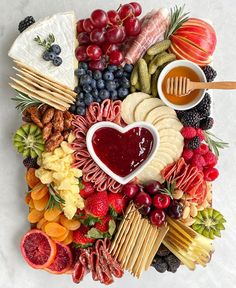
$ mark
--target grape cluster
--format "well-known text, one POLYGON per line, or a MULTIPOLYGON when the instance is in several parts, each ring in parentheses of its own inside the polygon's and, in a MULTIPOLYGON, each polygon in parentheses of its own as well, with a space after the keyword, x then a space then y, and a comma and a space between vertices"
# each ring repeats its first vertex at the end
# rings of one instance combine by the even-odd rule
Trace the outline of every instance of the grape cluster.
POLYGON ((84 61, 88 62, 90 70, 104 70, 108 62, 109 63, 115 65, 120 65, 123 61, 123 55, 121 49, 121 44, 125 42, 130 37, 137 36, 140 32, 141 28, 141 24, 137 16, 141 15, 142 9, 139 3, 134 2, 120 6, 119 11, 111 10, 106 13, 106 12, 100 9, 94 10, 90 16, 90 18, 82 19, 77 22, 77 36, 80 46, 77 48, 75 53, 78 61, 84 61))
POLYGON ((131 73, 133 69, 133 65, 127 64, 123 67, 118 66, 109 64, 105 70, 101 71, 99 70, 91 71, 88 66, 87 62, 80 62, 78 69, 74 72, 79 79, 79 85, 75 89, 76 94, 77 92, 76 101, 70 108, 70 113, 81 115, 85 115, 87 105, 88 106, 93 102, 101 103, 104 99, 119 100, 123 100, 130 92, 130 79, 131 73))

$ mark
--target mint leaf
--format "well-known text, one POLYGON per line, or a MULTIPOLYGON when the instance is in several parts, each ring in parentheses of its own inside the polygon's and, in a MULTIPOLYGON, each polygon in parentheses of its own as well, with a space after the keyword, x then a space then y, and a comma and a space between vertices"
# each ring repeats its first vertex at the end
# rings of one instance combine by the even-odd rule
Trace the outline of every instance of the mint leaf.
POLYGON ((116 224, 114 220, 110 220, 109 223, 109 230, 108 231, 111 236, 114 234, 116 228, 116 224))
POLYGON ((104 233, 103 233, 97 229, 95 228, 91 228, 88 232, 86 236, 87 237, 94 239, 97 239, 104 238, 104 233))

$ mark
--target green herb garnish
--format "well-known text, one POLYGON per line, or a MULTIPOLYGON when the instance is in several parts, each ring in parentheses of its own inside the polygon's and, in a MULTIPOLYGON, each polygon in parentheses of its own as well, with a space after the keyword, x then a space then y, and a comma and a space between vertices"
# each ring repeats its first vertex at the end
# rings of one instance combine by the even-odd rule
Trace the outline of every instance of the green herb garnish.
POLYGON ((172 183, 168 181, 167 180, 166 185, 168 187, 160 189, 159 190, 161 194, 163 194, 168 195, 172 200, 173 198, 173 192, 175 191, 176 181, 175 181, 172 183))
POLYGON ((39 45, 44 47, 45 49, 45 50, 49 51, 50 48, 53 42, 54 44, 55 40, 55 36, 53 34, 49 34, 49 36, 45 39, 42 40, 38 34, 34 39, 34 42, 35 40, 38 44, 39 45))
POLYGON ((61 207, 64 203, 65 205, 65 200, 61 198, 61 196, 55 191, 54 187, 50 184, 49 186, 48 184, 49 192, 50 196, 47 204, 45 208, 46 210, 49 209, 54 209, 52 208, 56 207, 60 210, 62 211, 62 207, 61 207))
POLYGON ((33 106, 37 106, 37 107, 42 105, 44 104, 40 101, 27 95, 27 94, 21 92, 15 89, 15 90, 17 93, 16 97, 12 98, 11 99, 11 100, 16 101, 16 109, 20 110, 22 112, 29 107, 33 106))
POLYGON ((205 131, 205 133, 206 141, 208 145, 210 150, 218 157, 219 157, 219 149, 229 148, 229 143, 225 142, 216 136, 212 133, 208 131, 205 131))

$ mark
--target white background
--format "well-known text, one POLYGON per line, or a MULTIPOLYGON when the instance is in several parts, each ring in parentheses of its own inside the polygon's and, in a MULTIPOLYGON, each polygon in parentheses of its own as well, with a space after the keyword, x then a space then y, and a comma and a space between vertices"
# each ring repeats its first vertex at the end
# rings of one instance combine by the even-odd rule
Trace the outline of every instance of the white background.
MULTIPOLYGON (((1 179, 0 198, 0 288, 35 288, 48 287, 52 288, 87 287, 103 287, 96 282, 93 282, 89 276, 79 285, 73 284, 70 276, 61 276, 51 275, 45 272, 30 269, 22 259, 19 248, 20 237, 28 230, 27 215, 27 208, 23 201, 26 188, 24 181, 24 169, 21 163, 22 159, 14 150, 11 143, 12 135, 20 123, 20 116, 14 108, 14 103, 9 99, 15 94, 8 86, 9 76, 14 74, 11 61, 7 56, 7 52, 11 44, 18 34, 17 27, 19 21, 28 15, 33 15, 37 19, 54 13, 74 9, 78 18, 88 17, 94 8, 115 9, 126 1, 110 0, 76 0, 72 1, 46 0, 0 0, 0 93, 0 130, 0 175, 1 179)), ((111 287, 125 287, 134 288, 145 287, 169 287, 178 288, 182 287, 201 288, 236 288, 236 282, 236 202, 236 92, 214 92, 214 106, 215 124, 214 131, 217 135, 230 143, 230 148, 222 152, 218 166, 220 173, 220 177, 214 184, 214 207, 222 212, 227 220, 226 228, 221 239, 215 241, 215 252, 210 263, 207 268, 197 267, 196 271, 192 272, 183 267, 175 274, 169 273, 159 274, 152 268, 138 280, 127 274, 122 279, 118 279, 111 287)), ((214 65, 218 73, 218 80, 236 80, 236 37, 236 2, 232 0, 204 0, 192 1, 186 0, 186 10, 190 10, 192 16, 210 19, 214 23, 218 38, 218 43, 215 55, 214 65)), ((138 2, 142 4, 144 12, 163 6, 170 7, 176 4, 184 4, 182 1, 147 0, 138 2)))

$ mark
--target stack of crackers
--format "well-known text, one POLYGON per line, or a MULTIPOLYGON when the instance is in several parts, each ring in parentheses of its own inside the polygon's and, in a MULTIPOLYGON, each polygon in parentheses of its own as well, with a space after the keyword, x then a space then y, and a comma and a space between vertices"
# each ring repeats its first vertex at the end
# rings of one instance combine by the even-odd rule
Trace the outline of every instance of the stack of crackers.
POLYGON ((59 110, 63 111, 68 110, 71 105, 75 102, 76 93, 67 87, 63 85, 49 79, 37 72, 33 71, 26 65, 18 61, 14 61, 17 67, 13 67, 18 73, 15 75, 20 79, 17 79, 10 77, 13 82, 9 85, 18 91, 23 93, 27 95, 32 98, 34 98, 59 110))
POLYGON ((169 228, 166 226, 159 228, 149 223, 148 219, 143 218, 132 202, 127 209, 124 217, 119 227, 111 246, 110 251, 114 258, 118 260, 122 268, 129 271, 135 277, 139 278, 142 272, 147 270, 150 266, 156 253, 158 250, 169 228))

